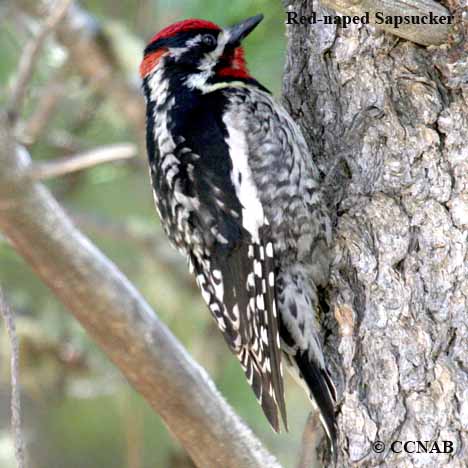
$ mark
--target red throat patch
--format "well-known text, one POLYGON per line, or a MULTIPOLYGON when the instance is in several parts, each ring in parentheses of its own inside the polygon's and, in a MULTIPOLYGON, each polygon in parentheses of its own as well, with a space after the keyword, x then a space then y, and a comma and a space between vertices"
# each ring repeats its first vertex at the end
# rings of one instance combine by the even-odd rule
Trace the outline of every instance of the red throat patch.
POLYGON ((224 57, 225 63, 223 67, 218 70, 217 75, 220 77, 243 78, 249 78, 251 77, 248 71, 246 64, 244 55, 244 51, 242 47, 237 47, 234 51, 234 53, 224 57))
POLYGON ((146 55, 142 61, 140 65, 140 75, 143 80, 152 72, 159 62, 163 55, 167 52, 167 48, 163 48, 146 55))

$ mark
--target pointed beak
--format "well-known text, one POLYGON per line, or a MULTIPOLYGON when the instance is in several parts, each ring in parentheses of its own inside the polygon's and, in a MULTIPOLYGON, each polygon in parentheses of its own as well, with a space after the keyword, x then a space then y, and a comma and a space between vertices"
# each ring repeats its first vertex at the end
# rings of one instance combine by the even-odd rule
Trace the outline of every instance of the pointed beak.
POLYGON ((243 39, 263 20, 263 15, 259 14, 243 21, 227 29, 228 38, 228 44, 234 46, 238 46, 243 39))

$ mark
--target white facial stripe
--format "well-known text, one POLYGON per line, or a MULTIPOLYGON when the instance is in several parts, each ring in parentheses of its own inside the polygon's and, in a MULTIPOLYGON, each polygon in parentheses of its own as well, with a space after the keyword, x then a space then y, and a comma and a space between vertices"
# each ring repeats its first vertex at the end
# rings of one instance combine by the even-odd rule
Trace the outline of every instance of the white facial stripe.
MULTIPOLYGON (((228 35, 221 31, 218 36, 218 40, 216 48, 212 51, 204 55, 198 67, 201 72, 192 74, 187 78, 186 83, 191 89, 199 89, 205 92, 207 87, 206 83, 213 74, 214 72, 214 68, 218 62, 224 51, 224 49, 228 40, 228 35)), ((194 45, 201 41, 203 35, 198 35, 186 43, 189 45, 194 45)))
POLYGON ((185 42, 189 49, 190 48, 196 45, 201 42, 202 38, 202 35, 200 34, 185 42))
POLYGON ((188 48, 186 47, 172 47, 168 50, 170 51, 170 55, 175 58, 178 58, 186 52, 187 52, 188 48))
MULTIPOLYGON (((221 82, 209 85, 202 81, 203 77, 198 78, 194 78, 193 80, 187 80, 187 84, 193 88, 196 87, 201 90, 203 94, 205 94, 221 89, 230 87, 231 88, 237 88, 248 87, 248 85, 241 81, 237 81, 221 82), (197 86, 191 86, 194 81, 197 86)), ((196 74, 195 77, 199 77, 196 74)))
POLYGON ((218 62, 219 57, 223 54, 225 46, 227 42, 227 38, 225 33, 221 32, 218 37, 217 47, 212 51, 206 54, 205 55, 199 67, 200 70, 212 70, 213 66, 218 62))
POLYGON ((190 74, 186 80, 186 83, 189 88, 194 89, 199 89, 203 91, 206 86, 207 81, 213 74, 212 70, 207 70, 202 72, 190 74))

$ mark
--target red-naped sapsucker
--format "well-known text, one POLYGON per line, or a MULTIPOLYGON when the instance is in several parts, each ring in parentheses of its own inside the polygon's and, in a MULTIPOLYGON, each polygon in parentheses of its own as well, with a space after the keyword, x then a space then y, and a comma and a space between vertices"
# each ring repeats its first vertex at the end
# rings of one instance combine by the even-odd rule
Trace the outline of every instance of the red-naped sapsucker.
POLYGON ((147 147, 152 185, 157 208, 163 226, 172 243, 187 257, 202 295, 230 349, 238 358, 249 382, 272 427, 279 432, 279 414, 287 426, 283 385, 282 360, 302 383, 318 408, 323 426, 334 447, 336 438, 335 417, 335 391, 324 361, 317 313, 319 309, 319 289, 327 283, 329 267, 330 222, 319 187, 319 172, 299 128, 281 105, 274 100, 269 91, 249 75, 240 43, 262 20, 260 14, 225 30, 208 21, 193 19, 178 22, 164 29, 154 36, 146 48, 140 70, 147 107, 147 147))

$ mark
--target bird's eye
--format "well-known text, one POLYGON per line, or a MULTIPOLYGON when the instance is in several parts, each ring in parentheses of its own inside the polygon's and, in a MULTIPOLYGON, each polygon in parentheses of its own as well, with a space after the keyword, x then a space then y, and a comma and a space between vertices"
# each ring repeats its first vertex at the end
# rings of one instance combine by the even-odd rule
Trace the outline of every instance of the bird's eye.
POLYGON ((202 38, 202 41, 204 45, 210 47, 214 47, 216 44, 216 39, 213 35, 209 34, 205 34, 202 38))

